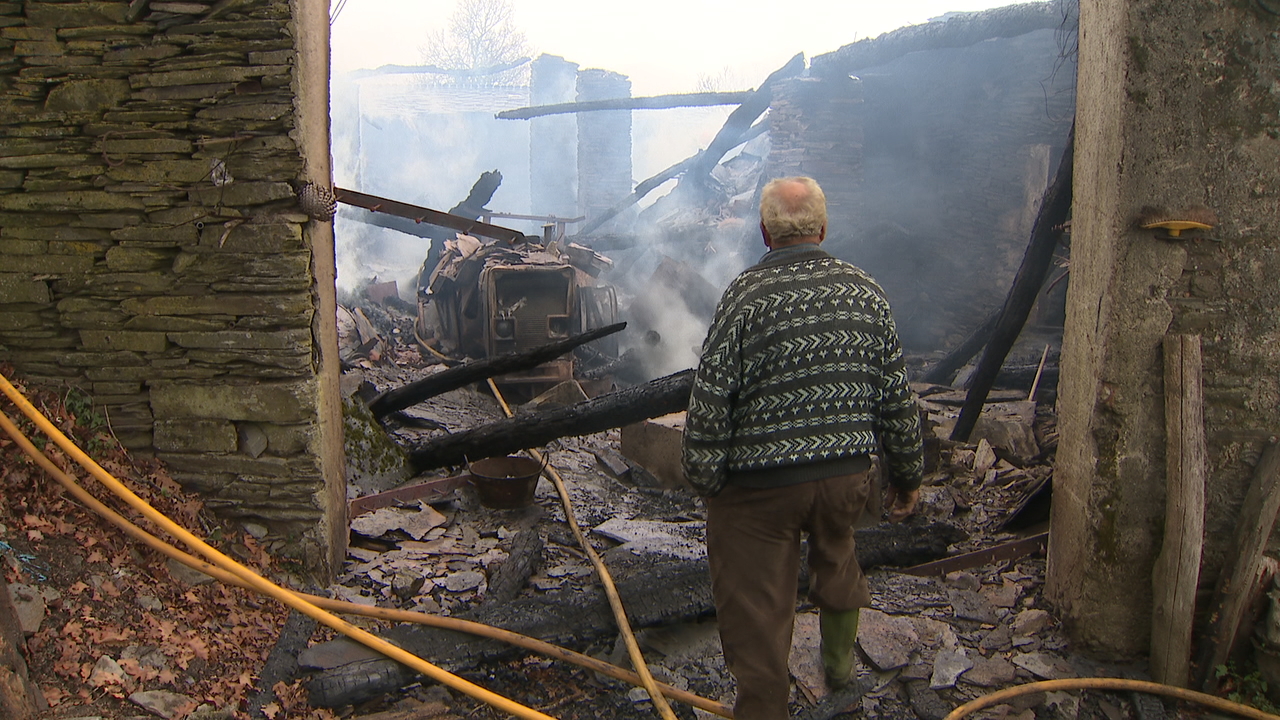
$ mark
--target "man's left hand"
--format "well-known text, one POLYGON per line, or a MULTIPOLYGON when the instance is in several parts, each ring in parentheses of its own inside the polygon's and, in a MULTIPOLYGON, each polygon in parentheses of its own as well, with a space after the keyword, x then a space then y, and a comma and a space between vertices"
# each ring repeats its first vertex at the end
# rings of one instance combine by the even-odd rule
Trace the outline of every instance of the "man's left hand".
POLYGON ((891 488, 885 503, 889 522, 896 523, 903 521, 913 513, 919 498, 919 490, 903 490, 895 488, 891 488))

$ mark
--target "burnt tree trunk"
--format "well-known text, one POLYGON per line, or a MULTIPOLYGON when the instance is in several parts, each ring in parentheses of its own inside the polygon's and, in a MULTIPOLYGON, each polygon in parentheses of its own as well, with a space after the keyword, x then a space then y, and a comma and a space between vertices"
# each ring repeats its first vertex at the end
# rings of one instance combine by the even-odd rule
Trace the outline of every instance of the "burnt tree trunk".
POLYGON ((1073 124, 1053 182, 1046 192, 1032 229, 1030 241, 989 341, 974 373, 965 402, 950 438, 954 441, 966 442, 976 424, 987 394, 991 389, 1006 357, 1021 331, 1052 264, 1053 252, 1061 237, 1062 227, 1068 218, 1072 199, 1072 174, 1075 128, 1073 124))
POLYGON ((369 402, 369 408, 374 417, 379 419, 397 411, 402 410, 439 394, 499 375, 531 368, 559 357, 579 346, 620 331, 626 327, 626 322, 592 330, 566 339, 543 345, 528 351, 507 353, 490 358, 465 363, 382 393, 369 402))
POLYGON ((409 449, 408 455, 411 466, 418 472, 449 465, 460 465, 468 460, 499 456, 542 445, 561 437, 595 433, 686 409, 693 383, 694 370, 687 370, 570 406, 526 413, 489 423, 473 429, 430 440, 409 449))

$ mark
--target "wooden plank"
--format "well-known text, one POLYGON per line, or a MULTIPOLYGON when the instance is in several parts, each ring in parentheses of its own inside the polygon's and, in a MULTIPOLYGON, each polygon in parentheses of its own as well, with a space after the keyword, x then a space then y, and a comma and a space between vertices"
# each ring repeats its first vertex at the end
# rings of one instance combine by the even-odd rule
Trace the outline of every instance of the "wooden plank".
POLYGON ((1200 335, 1171 335, 1164 339, 1164 390, 1166 425, 1166 471, 1167 479, 1164 541, 1152 573, 1153 595, 1152 632, 1150 666, 1155 682, 1182 687, 1188 684, 1194 607, 1203 546, 1206 461, 1206 443, 1204 426, 1200 335))
POLYGON ((1044 552, 1047 546, 1048 533, 1046 532, 993 547, 918 565, 902 570, 903 573, 918 576, 943 576, 951 572, 964 570, 1001 561, 1013 560, 1038 552, 1044 552))
POLYGON ((338 202, 408 219, 420 224, 425 223, 442 227, 466 234, 492 238, 512 244, 524 241, 524 234, 512 229, 494 225, 424 207, 380 197, 342 188, 335 188, 334 193, 338 202))
POLYGON ((740 104, 750 95, 751 91, 737 91, 733 92, 712 92, 671 94, 654 96, 632 97, 531 106, 502 111, 495 114, 495 119, 528 119, 550 115, 613 110, 660 109, 740 104))
POLYGON ((1251 599, 1247 591, 1258 575, 1265 547, 1274 527, 1280 506, 1280 441, 1273 435, 1268 440, 1243 503, 1233 546, 1227 551, 1226 558, 1235 558, 1234 566, 1220 576, 1210 610, 1209 625, 1196 668, 1196 685, 1211 691, 1216 681, 1214 669, 1224 664, 1232 651, 1237 630, 1251 599))

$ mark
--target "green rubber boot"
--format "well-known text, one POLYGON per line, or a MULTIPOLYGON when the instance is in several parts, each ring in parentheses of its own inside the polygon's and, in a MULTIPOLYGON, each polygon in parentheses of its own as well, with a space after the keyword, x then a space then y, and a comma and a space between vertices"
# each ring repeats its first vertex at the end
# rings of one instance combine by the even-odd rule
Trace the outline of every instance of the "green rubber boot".
POLYGON ((830 611, 823 609, 820 613, 821 655, 825 673, 829 687, 833 690, 844 688, 852 681, 855 667, 855 648, 859 619, 859 609, 845 611, 830 611))

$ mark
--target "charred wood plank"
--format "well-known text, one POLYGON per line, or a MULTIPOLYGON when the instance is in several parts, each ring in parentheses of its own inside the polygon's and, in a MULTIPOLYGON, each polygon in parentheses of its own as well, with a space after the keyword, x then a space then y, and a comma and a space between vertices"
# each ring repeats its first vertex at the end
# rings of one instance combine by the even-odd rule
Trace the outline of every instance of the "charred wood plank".
POLYGON ((369 409, 375 418, 381 418, 414 405, 436 395, 499 375, 535 367, 568 353, 577 347, 620 331, 627 326, 622 322, 596 329, 562 340, 546 344, 526 351, 507 353, 490 358, 465 363, 382 393, 369 402, 369 409))
POLYGON ((518 67, 531 61, 529 57, 521 57, 508 62, 482 68, 445 68, 434 65, 424 65, 412 66, 392 64, 385 64, 373 69, 352 71, 349 75, 354 79, 383 75, 402 74, 436 74, 462 78, 482 77, 501 73, 518 67))
POLYGON ((1074 30, 1076 10, 1065 10, 1057 3, 1031 2, 955 16, 945 22, 932 22, 909 26, 843 46, 832 52, 816 56, 812 59, 812 70, 815 75, 845 75, 884 64, 912 52, 938 49, 967 47, 994 37, 1014 37, 1038 30, 1061 28, 1074 30))
POLYGON ((473 429, 430 440, 408 449, 409 464, 418 472, 449 465, 459 465, 469 460, 504 455, 533 447, 538 447, 561 437, 595 433, 686 409, 694 378, 694 370, 687 370, 574 405, 527 413, 483 425, 473 429))
POLYGON ((513 537, 508 553, 508 557, 492 573, 482 602, 486 605, 504 604, 516 598, 532 576, 541 560, 544 544, 537 527, 533 526, 520 531, 513 537))
POLYGON ((1006 356, 1019 336, 1052 263, 1053 255, 1071 208, 1072 194, 1072 174, 1075 128, 1073 124, 1053 182, 1046 191, 1035 221, 1024 257, 1002 308, 994 330, 973 375, 966 401, 950 437, 954 441, 966 442, 977 423, 986 395, 993 386, 1006 356))
POLYGON ((532 106, 502 111, 495 114, 496 119, 528 119, 550 115, 612 110, 658 109, 739 104, 749 96, 750 91, 737 91, 735 92, 713 92, 670 94, 640 97, 616 98, 611 99, 532 106))

